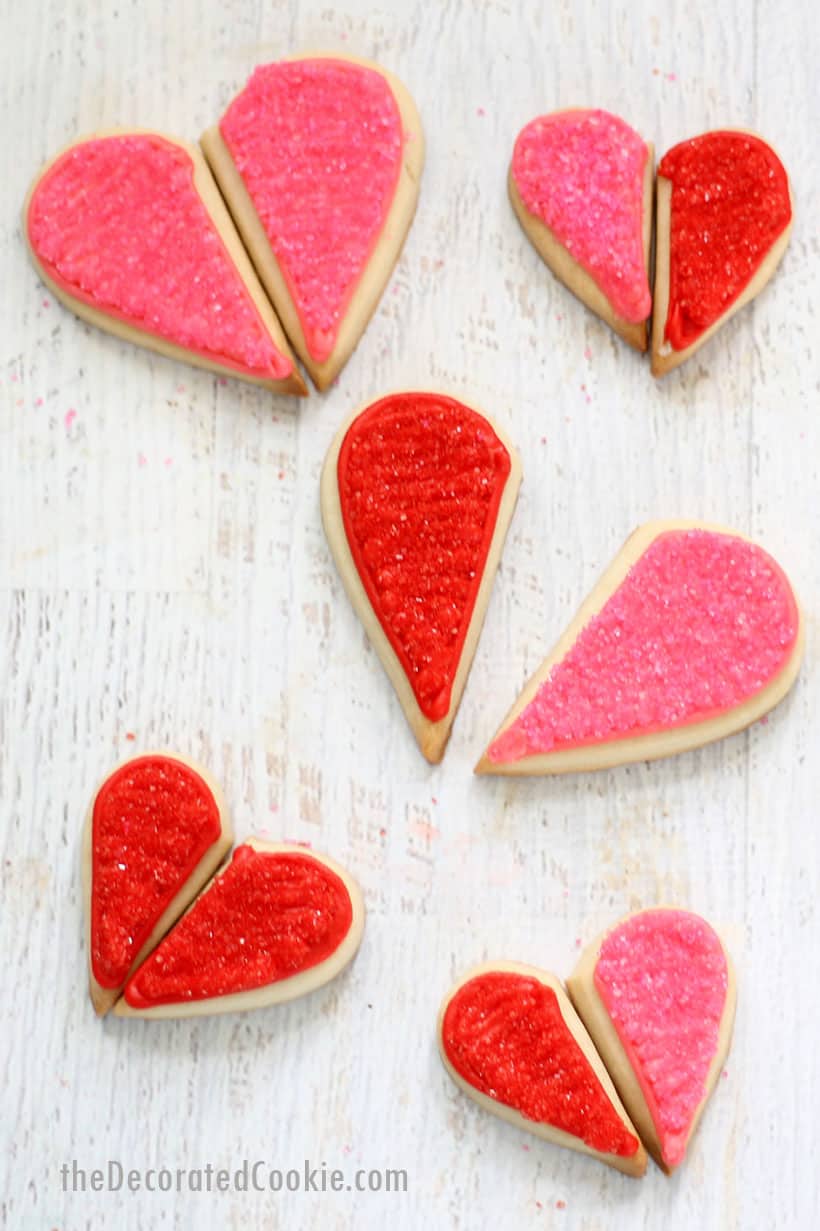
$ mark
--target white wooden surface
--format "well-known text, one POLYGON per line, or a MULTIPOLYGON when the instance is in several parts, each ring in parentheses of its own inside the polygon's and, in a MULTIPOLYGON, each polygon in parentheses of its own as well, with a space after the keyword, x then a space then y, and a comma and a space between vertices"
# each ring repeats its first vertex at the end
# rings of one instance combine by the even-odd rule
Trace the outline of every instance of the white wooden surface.
POLYGON ((820 390, 818 361, 820 37, 812 0, 522 4, 512 0, 344 0, 179 0, 4 0, 0 53, 0 245, 0 416, 3 995, 0 1001, 4 1225, 14 1228, 396 1227, 803 1229, 817 1226, 819 779, 818 659, 820 390), (256 63, 315 46, 380 58, 416 95, 429 135, 429 153, 417 221, 381 308, 336 388, 301 405, 160 360, 89 330, 49 300, 25 259, 18 218, 26 187, 42 160, 75 135, 115 124, 141 124, 196 138, 256 63), (625 911, 663 899, 704 911, 728 939, 739 969, 740 1003, 734 1051, 685 1168, 671 1182, 654 1169, 639 1184, 524 1137, 483 1115, 447 1081, 433 1049, 434 1012, 450 980, 467 965, 494 954, 569 972, 581 942, 625 911), (94 1020, 86 997, 77 858, 81 819, 94 779, 123 754, 167 743, 206 761, 224 783, 239 831, 307 840, 347 863, 363 884, 370 913, 362 951, 350 974, 304 1003, 245 1017, 166 1024, 94 1020), (808 657, 797 690, 764 727, 677 761, 554 782, 475 781, 470 767, 514 695, 631 527, 652 516, 703 516, 760 537, 794 577, 808 613, 808 657), (712 125, 750 125, 775 141, 792 173, 798 215, 791 248, 773 285, 713 345, 663 384, 556 284, 526 244, 505 199, 505 168, 515 131, 537 112, 577 103, 606 106, 628 117, 661 150, 712 125), (339 421, 358 402, 402 385, 437 385, 475 398, 511 430, 526 463, 523 490, 453 741, 441 768, 426 768, 340 588, 322 534, 317 500, 321 459, 339 421), (59 1165, 236 1166, 246 1157, 277 1166, 403 1167, 408 1195, 63 1195, 59 1165))

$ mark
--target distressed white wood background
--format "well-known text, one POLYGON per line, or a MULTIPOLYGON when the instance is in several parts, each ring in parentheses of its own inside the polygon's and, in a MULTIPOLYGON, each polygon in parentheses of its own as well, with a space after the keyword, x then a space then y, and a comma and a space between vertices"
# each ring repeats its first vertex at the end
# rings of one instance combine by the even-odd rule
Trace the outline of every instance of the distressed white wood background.
POLYGON ((820 372, 818 366, 820 36, 812 2, 649 0, 525 5, 514 0, 343 0, 179 0, 4 0, 0 57, 0 243, 4 260, 0 311, 3 997, 0 1003, 3 1165, 0 1211, 8 1228, 418 1227, 814 1229, 820 1203, 817 1163, 820 723, 818 709, 820 372), (418 100, 430 142, 417 222, 378 313, 336 388, 301 405, 155 358, 84 327, 47 296, 24 256, 18 209, 40 163, 74 136, 115 124, 151 126, 193 139, 214 119, 256 63, 309 47, 371 55, 402 76, 418 100), (467 965, 494 954, 569 972, 580 944, 623 912, 661 900, 702 910, 727 937, 739 970, 740 1003, 734 1050, 685 1168, 670 1182, 654 1169, 637 1183, 487 1119, 448 1083, 434 1051, 434 1013, 450 980, 467 965), (369 913, 363 950, 349 974, 303 1003, 247 1016, 178 1023, 96 1022, 86 997, 79 885, 80 821, 95 779, 122 755, 167 744, 205 760, 224 783, 240 837, 254 831, 308 841, 348 864, 364 886, 369 913), (630 529, 652 516, 703 516, 759 537, 790 571, 808 612, 806 669, 790 700, 750 733, 674 761, 561 781, 476 781, 470 769, 502 713, 630 529), (749 125, 776 142, 792 175, 798 216, 791 246, 774 284, 701 355, 662 384, 554 281, 525 242, 505 198, 505 169, 515 132, 536 113, 571 104, 597 104, 623 114, 662 150, 713 125, 749 125), (352 407, 395 386, 441 386, 482 403, 518 440, 526 477, 472 674, 444 765, 427 768, 343 594, 322 535, 318 505, 320 463, 335 428, 352 407), (406 1168, 408 1195, 63 1195, 60 1164, 235 1168, 246 1157, 276 1167, 406 1168))

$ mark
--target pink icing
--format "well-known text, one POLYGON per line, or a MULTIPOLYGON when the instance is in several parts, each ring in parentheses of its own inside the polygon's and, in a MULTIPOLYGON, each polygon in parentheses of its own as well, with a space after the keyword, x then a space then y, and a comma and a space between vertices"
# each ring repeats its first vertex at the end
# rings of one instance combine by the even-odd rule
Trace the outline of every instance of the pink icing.
POLYGON ((520 133, 513 148, 512 175, 526 209, 546 224, 576 261, 586 269, 619 316, 630 322, 643 322, 649 315, 651 304, 643 241, 644 174, 649 150, 639 134, 618 117, 601 110, 577 110, 542 116, 529 123, 520 133))
POLYGON ((696 1111, 705 1096, 709 1069, 718 1047, 718 1037, 728 989, 728 967, 721 943, 711 926, 696 915, 681 911, 660 909, 643 912, 617 925, 603 940, 594 974, 595 987, 607 1010, 639 1082, 659 1138, 663 1158, 671 1168, 682 1161, 696 1111))
POLYGON ((32 248, 48 276, 74 298, 142 330, 232 368, 266 379, 283 379, 293 371, 291 361, 277 350, 194 184, 194 162, 186 150, 153 134, 126 134, 81 142, 59 157, 36 186, 28 210, 28 231, 32 248))
POLYGON ((257 68, 242 93, 234 100, 220 123, 220 130, 259 217, 295 305, 310 354, 318 362, 325 361, 333 350, 342 318, 382 230, 397 187, 403 148, 402 122, 396 100, 383 75, 369 68, 341 60, 317 59, 276 63, 257 68))
POLYGON ((641 735, 702 721, 743 703, 771 681, 785 665, 798 635, 798 609, 788 581, 776 562, 757 545, 727 534, 695 529, 664 532, 656 537, 597 615, 585 626, 568 652, 554 667, 529 704, 489 748, 489 759, 497 764, 556 750, 641 735))

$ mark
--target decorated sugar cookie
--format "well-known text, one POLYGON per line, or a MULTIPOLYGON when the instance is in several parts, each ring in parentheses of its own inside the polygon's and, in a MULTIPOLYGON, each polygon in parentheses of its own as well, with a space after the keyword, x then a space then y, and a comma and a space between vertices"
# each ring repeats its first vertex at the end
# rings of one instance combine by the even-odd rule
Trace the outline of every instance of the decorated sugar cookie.
POLYGON ((364 924, 364 908, 359 888, 345 870, 325 856, 291 844, 280 845, 252 839, 235 849, 231 859, 206 887, 189 910, 129 980, 114 1011, 117 1016, 163 1018, 242 1011, 285 1002, 310 993, 334 978, 351 962, 359 946, 364 924))
POLYGON ((161 752, 145 754, 122 763, 98 786, 87 814, 83 840, 83 873, 91 998, 97 1013, 104 1014, 116 1000, 130 973, 140 964, 215 871, 231 844, 231 827, 223 794, 204 769, 175 754, 161 752))
POLYGON ((305 394, 305 389, 282 330, 256 276, 199 148, 148 131, 121 131, 76 142, 47 165, 33 185, 24 211, 24 230, 34 264, 53 294, 84 320, 163 355, 260 384, 278 393, 305 394))
POLYGON ((477 410, 442 393, 409 391, 388 395, 359 412, 341 428, 329 450, 322 473, 321 498, 324 528, 345 588, 387 672, 425 757, 433 763, 442 758, 473 658, 520 482, 520 462, 504 433, 477 410))
POLYGON ((417 109, 403 84, 376 64, 337 56, 308 56, 258 67, 217 126, 203 135, 203 148, 260 276, 302 361, 321 390, 328 386, 349 358, 378 302, 397 259, 414 214, 424 159, 424 141, 417 109))
POLYGON ((445 999, 438 1020, 438 1042, 444 1066, 453 1081, 482 1108, 542 1139, 590 1155, 636 1178, 646 1171, 646 1152, 582 1023, 559 982, 553 976, 530 966, 508 963, 482 965, 461 978, 445 999))
POLYGON ((792 204, 788 176, 775 151, 758 136, 744 131, 713 131, 683 142, 669 151, 658 165, 655 287, 652 338, 652 372, 659 377, 680 364, 702 346, 718 328, 761 291, 774 272, 788 244, 792 223, 792 204))
POLYGON ((508 180, 509 198, 525 232, 549 268, 575 295, 637 350, 646 351, 651 299, 648 277, 653 195, 653 149, 621 118, 601 110, 572 109, 541 116, 527 124, 516 140, 508 180))
POLYGON ((653 522, 634 532, 581 608, 570 627, 524 689, 477 766, 477 772, 493 774, 546 774, 596 769, 678 753, 742 730, 775 706, 794 684, 802 657, 803 625, 799 607, 786 575, 762 547, 731 531, 688 522, 653 522))
POLYGON ((586 950, 568 983, 568 991, 648 1150, 667 1173, 679 1166, 729 1052, 737 992, 731 962, 718 936, 705 920, 689 912, 665 908, 642 911, 619 922, 586 950))

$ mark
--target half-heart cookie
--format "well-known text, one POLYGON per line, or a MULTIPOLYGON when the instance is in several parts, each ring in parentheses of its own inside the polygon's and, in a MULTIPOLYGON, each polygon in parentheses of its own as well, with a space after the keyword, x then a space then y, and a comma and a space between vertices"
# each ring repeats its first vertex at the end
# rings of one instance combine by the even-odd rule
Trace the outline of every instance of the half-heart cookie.
POLYGON ((705 920, 689 912, 671 909, 650 909, 627 917, 599 938, 584 953, 568 984, 569 993, 646 1147, 667 1174, 683 1161, 686 1149, 720 1073, 729 1050, 736 1004, 735 982, 731 962, 718 936, 705 920))
POLYGON ((99 135, 72 144, 44 168, 31 189, 24 211, 24 231, 35 266, 54 295, 85 321, 163 355, 257 383, 278 393, 305 394, 305 388, 279 323, 253 269, 199 148, 149 131, 124 131, 99 135))
POLYGON ((648 275, 651 236, 653 185, 653 149, 621 118, 601 110, 571 109, 542 116, 530 122, 517 136, 508 178, 510 200, 523 229, 549 268, 576 296, 635 348, 645 352, 651 303, 648 275))
POLYGON ((273 844, 252 838, 234 850, 231 860, 217 873, 186 914, 131 977, 113 1011, 117 1016, 163 1018, 243 1011, 288 1001, 312 992, 338 975, 353 959, 361 941, 364 923, 364 908, 360 890, 346 871, 327 857, 292 844, 273 844))
POLYGON ((407 90, 393 75, 371 62, 332 55, 312 55, 258 67, 241 93, 231 103, 218 126, 203 134, 202 146, 254 263, 295 348, 319 389, 326 389, 347 361, 374 311, 396 261, 415 212, 424 157, 424 141, 418 112, 407 90))
POLYGON ((505 434, 475 409, 442 393, 410 391, 390 394, 355 414, 338 432, 327 455, 321 481, 322 514, 328 541, 349 597, 393 685, 425 758, 436 763, 443 756, 479 637, 521 477, 519 458, 505 434))
POLYGON ((446 996, 438 1020, 438 1043, 445 1069, 456 1084, 480 1106, 508 1122, 547 1141, 588 1154, 633 1177, 644 1175, 647 1154, 583 1025, 559 982, 552 976, 533 967, 505 962, 481 965, 464 976, 446 996))
POLYGON ((129 976, 149 954, 217 868, 231 844, 230 822, 222 793, 204 769, 173 753, 155 752, 122 762, 97 788, 85 819, 82 854, 90 994, 95 1010, 102 1015, 114 1004, 129 976))
POLYGON ((660 376, 677 366, 699 349, 719 327, 762 290, 775 270, 788 244, 792 223, 792 203, 788 176, 776 152, 758 136, 745 131, 713 131, 680 143, 666 154, 658 165, 655 286, 652 334, 652 373, 660 376))
POLYGON ((790 583, 777 563, 760 546, 731 531, 692 522, 652 522, 638 529, 623 547, 550 655, 540 666, 509 713, 477 767, 479 773, 529 775, 589 770, 672 755, 740 731, 772 709, 786 694, 796 679, 803 651, 803 620, 790 583))

